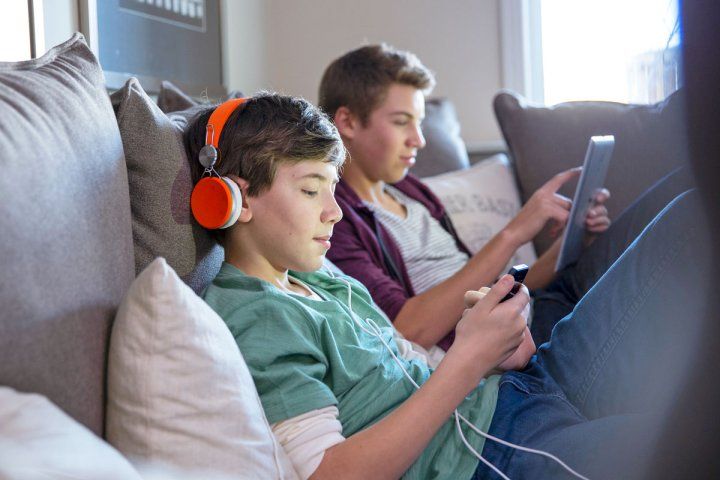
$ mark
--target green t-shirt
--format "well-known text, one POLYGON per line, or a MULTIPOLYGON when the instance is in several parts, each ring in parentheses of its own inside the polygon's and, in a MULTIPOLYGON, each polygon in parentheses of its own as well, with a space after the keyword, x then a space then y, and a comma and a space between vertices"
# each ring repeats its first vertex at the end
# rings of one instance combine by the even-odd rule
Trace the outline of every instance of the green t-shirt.
MULTIPOLYGON (((225 320, 239 347, 252 375, 269 423, 275 423, 316 409, 337 405, 344 436, 348 437, 382 419, 409 397, 415 390, 379 339, 367 332, 352 318, 349 306, 347 284, 322 271, 310 273, 290 272, 291 276, 306 283, 323 301, 285 293, 267 282, 245 274, 228 263, 224 263, 219 273, 203 294, 205 300, 225 320)), ((462 443, 452 418, 444 424, 403 477, 407 479, 454 479, 471 478, 479 462, 462 443)), ((496 406, 499 376, 491 376, 470 393, 457 410, 483 431, 488 430, 496 406)), ((352 277, 342 276, 350 283, 352 309, 358 320, 373 319, 386 342, 399 357, 391 323, 373 302, 367 290, 352 277)), ((432 371, 422 362, 400 359, 405 369, 420 386, 427 380, 432 371)), ((481 452, 485 439, 464 426, 465 436, 476 451, 481 452)))

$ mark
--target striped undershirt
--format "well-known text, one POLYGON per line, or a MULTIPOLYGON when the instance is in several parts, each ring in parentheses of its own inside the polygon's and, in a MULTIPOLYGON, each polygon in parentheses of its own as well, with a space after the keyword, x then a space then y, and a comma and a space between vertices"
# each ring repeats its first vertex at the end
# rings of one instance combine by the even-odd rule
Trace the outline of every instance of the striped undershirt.
POLYGON ((435 286, 453 275, 467 263, 469 257, 458 249, 454 239, 430 213, 425 206, 388 184, 385 191, 406 208, 407 213, 406 218, 402 218, 370 202, 364 202, 396 242, 407 269, 409 278, 415 293, 419 294, 435 286))

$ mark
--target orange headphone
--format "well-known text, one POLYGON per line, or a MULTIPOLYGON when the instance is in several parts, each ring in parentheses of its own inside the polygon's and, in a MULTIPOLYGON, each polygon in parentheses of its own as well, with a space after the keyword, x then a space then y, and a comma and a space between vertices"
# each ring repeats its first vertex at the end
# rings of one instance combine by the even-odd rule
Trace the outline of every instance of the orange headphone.
POLYGON ((215 108, 208 121, 206 129, 206 143, 199 153, 199 161, 205 168, 203 176, 193 189, 191 196, 191 210, 194 217, 200 225, 208 229, 223 229, 232 226, 239 218, 242 208, 242 193, 236 182, 227 177, 222 177, 215 171, 214 167, 219 160, 218 144, 222 130, 229 116, 239 107, 249 99, 245 98, 230 99, 215 108))

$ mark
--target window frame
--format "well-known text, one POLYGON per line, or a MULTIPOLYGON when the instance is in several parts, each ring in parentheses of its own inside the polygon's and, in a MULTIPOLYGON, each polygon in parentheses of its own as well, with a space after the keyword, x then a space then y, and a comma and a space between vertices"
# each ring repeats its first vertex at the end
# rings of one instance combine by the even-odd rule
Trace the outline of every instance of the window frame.
POLYGON ((27 0, 28 5, 30 38, 31 58, 36 58, 43 55, 46 52, 45 37, 44 33, 45 29, 43 9, 43 0, 27 0))
POLYGON ((501 66, 503 88, 515 91, 533 103, 544 104, 544 92, 542 46, 542 29, 540 0, 500 0, 501 66))

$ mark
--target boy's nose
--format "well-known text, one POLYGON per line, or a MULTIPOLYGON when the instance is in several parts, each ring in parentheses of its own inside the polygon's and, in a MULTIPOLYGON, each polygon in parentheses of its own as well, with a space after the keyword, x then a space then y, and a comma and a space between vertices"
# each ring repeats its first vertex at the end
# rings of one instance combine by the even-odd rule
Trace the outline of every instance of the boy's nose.
POLYGON ((425 147, 426 143, 424 136, 422 132, 421 126, 418 122, 414 127, 412 136, 409 139, 409 145, 418 149, 421 149, 425 147))
POLYGON ((333 224, 339 222, 342 218, 343 214, 341 209, 333 194, 323 212, 323 216, 322 221, 325 223, 329 222, 333 224))

